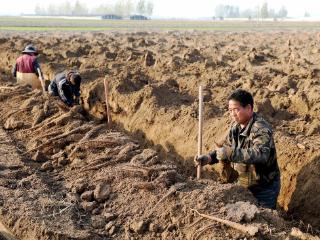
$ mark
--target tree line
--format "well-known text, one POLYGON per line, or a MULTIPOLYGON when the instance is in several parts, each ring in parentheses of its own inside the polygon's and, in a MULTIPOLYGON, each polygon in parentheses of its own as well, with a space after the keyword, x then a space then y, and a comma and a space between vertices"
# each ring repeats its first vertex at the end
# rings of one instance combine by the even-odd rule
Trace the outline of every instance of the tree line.
POLYGON ((68 0, 61 4, 51 4, 47 6, 43 6, 37 5, 35 8, 35 15, 52 16, 83 16, 113 14, 118 15, 123 17, 127 17, 133 14, 138 14, 147 16, 151 16, 153 12, 154 5, 152 1, 140 0, 136 1, 132 0, 119 0, 114 4, 101 4, 100 6, 90 9, 83 3, 78 0, 72 5, 68 0))
POLYGON ((259 6, 254 7, 256 8, 251 9, 247 9, 240 11, 240 9, 238 6, 226 5, 221 5, 223 4, 218 5, 215 9, 215 17, 222 18, 272 18, 276 19, 277 18, 286 18, 288 14, 288 9, 284 6, 283 5, 280 9, 276 10, 272 8, 269 9, 268 4, 267 2, 264 2, 261 7, 259 6))

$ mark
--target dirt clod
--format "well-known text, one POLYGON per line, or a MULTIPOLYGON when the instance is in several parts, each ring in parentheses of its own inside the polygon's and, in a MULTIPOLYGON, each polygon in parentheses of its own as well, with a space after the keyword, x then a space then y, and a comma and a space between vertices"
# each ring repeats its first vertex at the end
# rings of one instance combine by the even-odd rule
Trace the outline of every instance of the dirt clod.
POLYGON ((259 212, 258 208, 254 205, 249 203, 250 202, 240 202, 242 201, 232 204, 228 204, 224 207, 221 210, 226 213, 226 219, 236 222, 239 222, 243 220, 246 222, 251 222, 255 215, 259 213, 259 212))
POLYGON ((11 118, 8 118, 4 124, 4 129, 9 130, 19 129, 23 127, 24 125, 25 124, 21 121, 16 120, 14 117, 9 117, 11 118))
POLYGON ((94 199, 99 202, 102 202, 108 199, 111 193, 111 191, 110 186, 106 183, 99 183, 96 187, 94 191, 94 199))
POLYGON ((81 194, 81 199, 85 201, 89 201, 87 202, 93 201, 93 191, 86 191, 81 194))
POLYGON ((45 162, 47 159, 46 155, 42 153, 42 152, 38 150, 32 157, 32 161, 33 160, 36 162, 45 162))
POLYGON ((147 231, 149 226, 149 222, 147 221, 137 221, 139 222, 134 222, 130 224, 130 227, 135 233, 142 234, 146 231, 147 231))

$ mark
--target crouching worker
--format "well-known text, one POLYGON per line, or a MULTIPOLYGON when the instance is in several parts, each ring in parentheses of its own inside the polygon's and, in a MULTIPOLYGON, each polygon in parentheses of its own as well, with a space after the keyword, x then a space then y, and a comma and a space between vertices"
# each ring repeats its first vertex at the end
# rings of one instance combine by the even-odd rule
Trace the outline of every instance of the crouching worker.
POLYGON ((53 80, 51 80, 50 85, 49 83, 48 90, 49 94, 53 96, 59 96, 62 101, 67 105, 71 107, 76 104, 79 104, 81 78, 80 74, 76 71, 67 71, 69 72, 64 72, 57 74, 53 80))
POLYGON ((270 126, 264 119, 253 112, 253 96, 248 92, 240 89, 233 92, 228 99, 228 104, 229 112, 234 122, 231 127, 223 146, 219 147, 207 155, 196 156, 195 161, 196 165, 215 164, 219 162, 225 167, 231 167, 238 172, 237 183, 249 189, 261 205, 268 208, 275 209, 280 188, 280 176, 272 130, 270 126))
POLYGON ((29 85, 34 89, 42 89, 42 75, 41 71, 40 66, 37 59, 38 52, 36 48, 36 47, 31 44, 28 44, 22 52, 21 56, 17 58, 16 62, 12 71, 13 75, 17 79, 17 83, 23 85, 29 85))

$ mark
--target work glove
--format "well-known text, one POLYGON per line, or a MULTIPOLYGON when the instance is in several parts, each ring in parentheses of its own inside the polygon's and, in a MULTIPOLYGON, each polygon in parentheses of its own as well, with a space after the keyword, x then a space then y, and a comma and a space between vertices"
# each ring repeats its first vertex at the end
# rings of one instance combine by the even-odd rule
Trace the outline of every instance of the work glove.
POLYGON ((223 146, 225 147, 221 147, 216 150, 216 155, 217 159, 221 161, 228 160, 231 156, 232 152, 232 148, 227 146, 223 146))
POLYGON ((203 166, 209 164, 211 161, 211 157, 208 155, 201 155, 197 156, 197 154, 194 159, 194 162, 196 166, 200 165, 203 166))

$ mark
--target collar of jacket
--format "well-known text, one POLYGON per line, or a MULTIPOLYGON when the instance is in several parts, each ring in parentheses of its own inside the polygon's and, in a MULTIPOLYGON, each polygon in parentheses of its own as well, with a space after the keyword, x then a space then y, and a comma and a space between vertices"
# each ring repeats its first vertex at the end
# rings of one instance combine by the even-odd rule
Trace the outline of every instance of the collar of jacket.
POLYGON ((237 128, 239 129, 239 132, 241 136, 248 137, 249 134, 251 130, 252 126, 255 121, 257 117, 257 115, 254 111, 253 114, 247 125, 244 129, 241 129, 241 128, 240 124, 237 124, 237 128))

